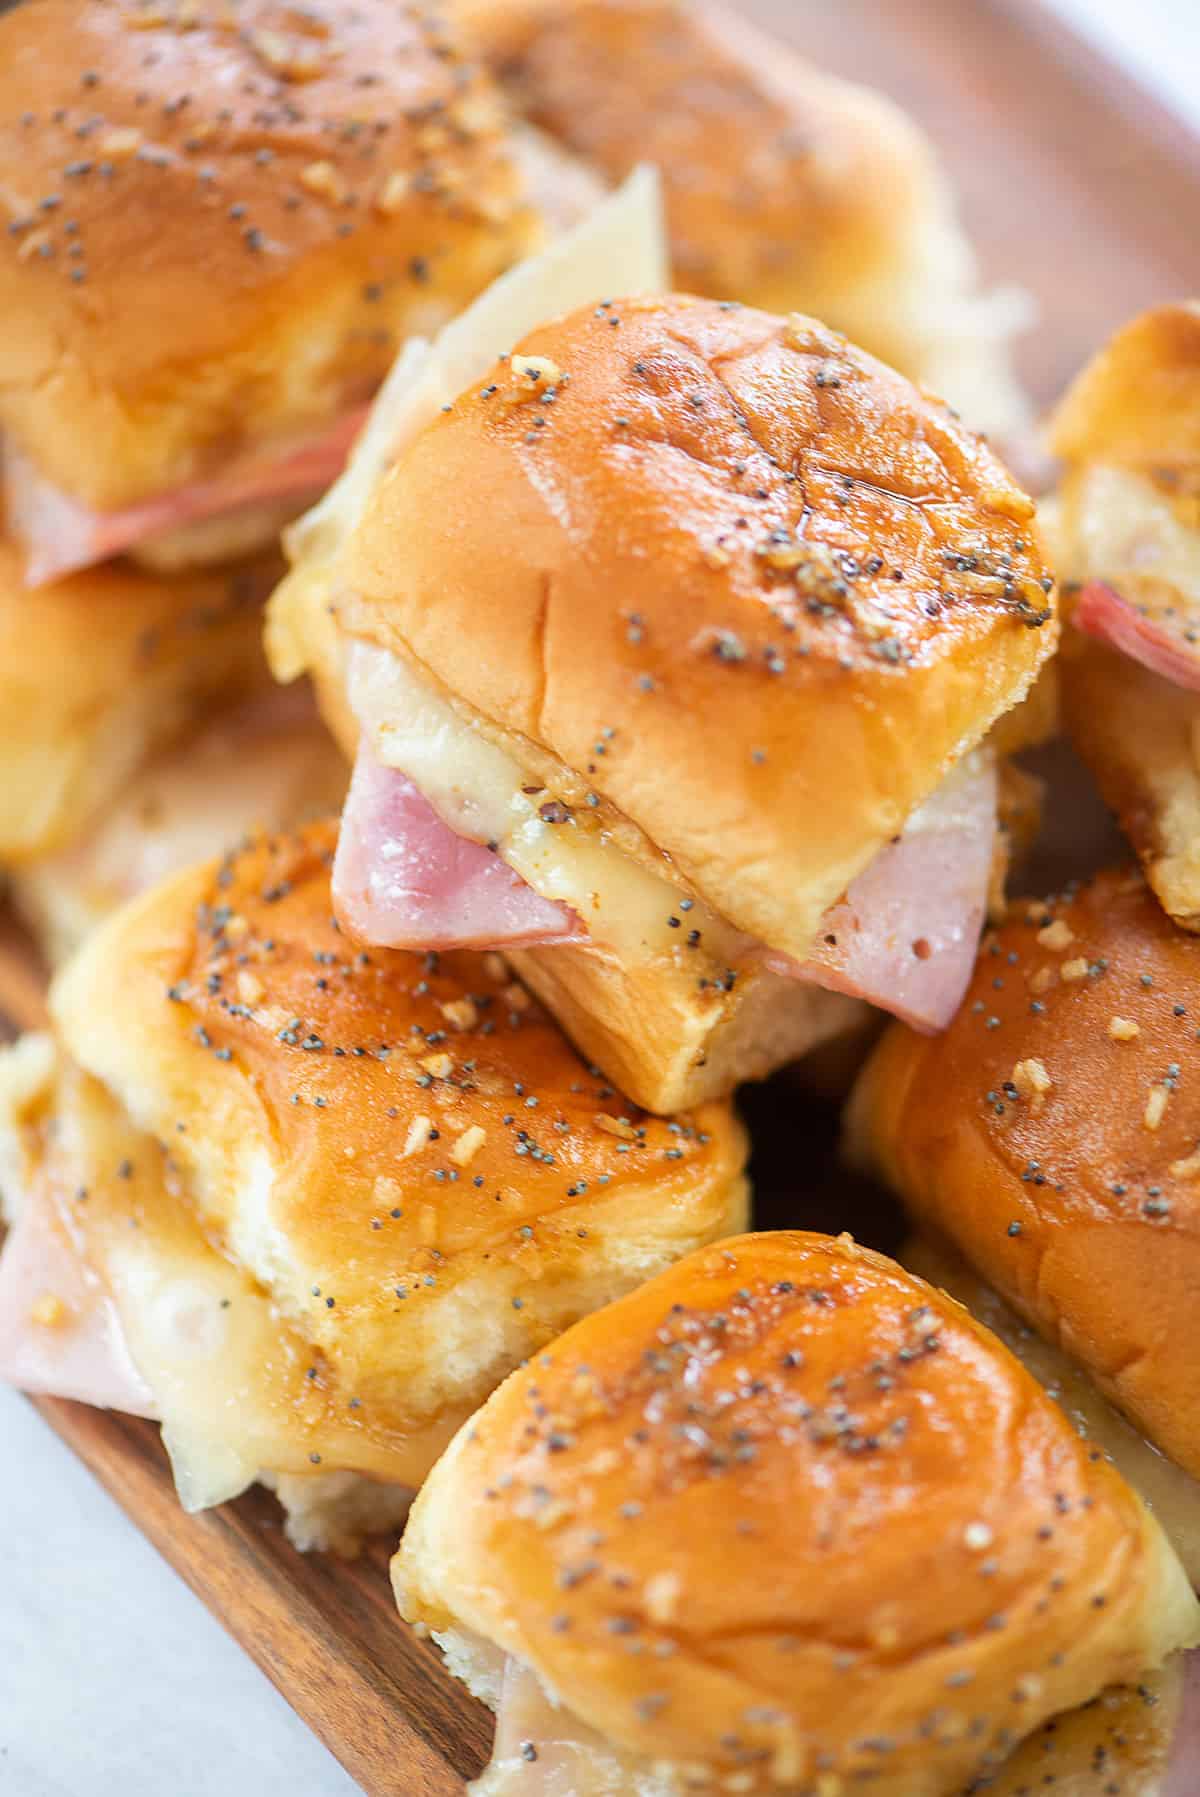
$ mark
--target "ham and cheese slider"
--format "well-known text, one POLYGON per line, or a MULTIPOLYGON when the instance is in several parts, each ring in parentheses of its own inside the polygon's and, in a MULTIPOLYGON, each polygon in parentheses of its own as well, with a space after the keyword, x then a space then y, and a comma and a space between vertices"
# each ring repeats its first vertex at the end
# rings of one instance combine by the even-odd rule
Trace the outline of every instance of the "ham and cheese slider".
POLYGON ((787 1797, 950 1797, 984 1787, 1025 1735, 1112 1685, 1130 1684, 1199 1637, 1200 1609, 1160 1528, 1125 1482, 1078 1438, 1061 1412, 1017 1361, 959 1306, 892 1262, 843 1238, 786 1233, 745 1237, 696 1253, 621 1301, 581 1322, 506 1382, 454 1440, 419 1496, 392 1570, 401 1612, 440 1644, 450 1667, 499 1712, 495 1756, 476 1797, 685 1797, 686 1792, 787 1797))
POLYGON ((1200 1583, 1200 1360, 1195 1323, 1200 1297, 1200 1116, 1194 1082, 1200 1080, 1200 941, 1172 925, 1137 872, 1110 873, 1043 905, 1021 903, 985 944, 967 998, 949 1030, 933 1041, 895 1024, 874 1053, 851 1099, 847 1129, 853 1156, 892 1184, 921 1228, 943 1240, 1054 1347, 1072 1359, 1158 1453, 1093 1416, 1093 1433, 1151 1496, 1200 1583))
POLYGON ((1129 323, 1078 377, 1054 418, 1053 445, 1066 464, 1055 531, 1060 572, 1076 586, 1061 666, 1062 709, 1066 725, 1133 845, 1163 906, 1184 929, 1200 930, 1200 495, 1200 303, 1163 306, 1129 323))
POLYGON ((444 15, 414 0, 287 6, 272 0, 43 0, 0 17, 0 416, 8 528, 21 544, 33 584, 128 551, 163 568, 224 559, 264 544, 338 473, 368 402, 406 336, 439 326, 539 237, 540 224, 510 146, 506 111, 489 77, 463 54, 444 15))
POLYGON ((717 1103, 668 1121, 647 1119, 589 1071, 497 957, 367 952, 345 939, 329 914, 334 827, 316 824, 292 838, 266 838, 170 880, 105 924, 53 986, 54 1037, 28 1036, 6 1062, 2 1185, 13 1225, 0 1262, 0 1374, 15 1385, 158 1418, 187 1508, 222 1502, 259 1477, 276 1484, 302 1545, 343 1544, 361 1527, 394 1520, 458 1425, 511 1369, 570 1323, 691 1249, 745 1225, 744 1136, 728 1105, 717 1103))
MULTIPOLYGON (((296 570, 272 603, 272 655, 280 673, 314 670, 334 727, 357 758, 333 886, 340 918, 365 943, 483 946, 503 950, 589 1056, 648 1109, 670 1109, 766 1072, 845 1026, 844 995, 868 999, 932 1030, 952 1016, 969 972, 984 910, 995 838, 995 767, 987 733, 1023 697, 1056 643, 1052 588, 1032 530, 1033 505, 993 455, 940 404, 818 323, 694 298, 662 295, 591 304, 506 343, 495 329, 493 294, 449 328, 443 362, 462 377, 438 409, 375 419, 388 452, 358 469, 291 541, 296 570), (474 330, 476 365, 461 350, 474 330)), ((501 316, 509 325, 539 302, 535 265, 510 277, 501 316)))
POLYGON ((675 284, 690 291, 783 312, 798 309, 820 318, 952 401, 974 427, 1014 437, 1028 426, 1028 404, 1013 375, 1008 340, 1026 319, 1027 303, 1019 292, 982 292, 976 261, 933 146, 916 124, 885 96, 821 72, 728 7, 705 0, 456 0, 452 9, 526 118, 608 181, 621 180, 639 161, 656 165, 663 175, 675 284))

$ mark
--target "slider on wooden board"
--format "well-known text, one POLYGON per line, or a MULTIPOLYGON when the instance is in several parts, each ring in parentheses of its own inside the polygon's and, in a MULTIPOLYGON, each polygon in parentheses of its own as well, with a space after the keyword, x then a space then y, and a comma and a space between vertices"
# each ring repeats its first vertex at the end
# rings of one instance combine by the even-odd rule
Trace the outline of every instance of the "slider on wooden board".
POLYGON ((705 0, 455 0, 452 10, 526 118, 604 178, 619 182, 639 161, 658 165, 664 181, 674 281, 681 289, 783 312, 797 309, 820 318, 955 404, 970 424, 1004 439, 1024 437, 1031 417, 1011 364, 1010 338, 1028 320, 1029 300, 1015 289, 986 292, 935 148, 918 125, 884 95, 832 77, 748 21, 740 10, 705 0))
POLYGON ((1143 1481, 1195 1578, 1200 1574, 1200 1360, 1195 1324, 1200 1297, 1200 1113, 1192 1083, 1200 1076, 1200 942, 1171 923, 1137 871, 1107 873, 1043 904, 1017 901, 1007 922, 986 939, 971 986, 951 1028, 935 1040, 892 1025, 860 1078, 847 1113, 848 1143, 856 1163, 882 1174, 923 1230, 949 1244, 977 1275, 1082 1371, 1159 1453, 1150 1455, 1109 1420, 1097 1424, 1103 1445, 1140 1485, 1143 1481))
POLYGON ((843 1238, 785 1232, 739 1238, 692 1254, 626 1298, 580 1322, 508 1380, 455 1438, 419 1495, 392 1570, 401 1613, 437 1641, 450 1668, 498 1712, 496 1751, 474 1797, 677 1797, 703 1792, 785 1797, 956 1797, 966 1789, 1021 1790, 1015 1771, 1075 1770, 1121 1745, 1111 1706, 1123 1706, 1139 1765, 1168 1760, 1179 1667, 1169 1669, 1160 1707, 1145 1675, 1200 1638, 1200 1607, 1156 1520, 1104 1457, 1091 1451, 1020 1362, 960 1307, 886 1258, 843 1238), (1098 1721, 1069 1717, 1061 1760, 1040 1726, 1117 1686, 1143 1686, 1097 1704, 1098 1721))
POLYGON ((1022 701, 1056 644, 1053 587, 1032 529, 1034 507, 1000 462, 939 403, 811 319, 661 293, 652 188, 640 175, 571 235, 501 280, 427 349, 400 358, 344 479, 288 536, 293 571, 271 603, 270 653, 281 678, 312 670, 329 720, 356 761, 333 887, 342 921, 367 943, 469 945, 503 950, 589 1057, 647 1108, 664 1111, 762 1075, 847 1027, 849 1001, 867 999, 936 1029, 954 1012, 984 913, 996 840, 996 768, 989 732, 1022 701), (648 297, 602 298, 617 262, 648 297))
POLYGON ((102 925, 52 987, 53 1036, 29 1036, 5 1058, 1 1185, 12 1226, 0 1263, 0 1375, 15 1385, 158 1418, 186 1508, 220 1503, 259 1478, 276 1485, 300 1545, 351 1545, 361 1530, 395 1522, 451 1434, 507 1372, 570 1323, 700 1245, 746 1225, 745 1136, 728 1103, 716 1102, 667 1120, 645 1117, 584 1063, 497 956, 367 951, 341 934, 329 911, 335 826, 319 823, 292 837, 259 838, 226 858, 179 874, 102 925))
POLYGON ((1059 569, 1074 589, 1061 664, 1063 720, 1142 861, 1151 885, 1169 914, 1186 929, 1200 930, 1200 589, 1200 303, 1160 306, 1127 324, 1082 372, 1058 409, 1053 424, 1053 446, 1065 463, 1056 530, 1059 569))
POLYGON ((162 569, 230 558, 275 541, 281 523, 322 491, 340 469, 369 399, 405 338, 437 327, 542 236, 540 216, 510 145, 510 117, 499 91, 435 9, 403 0, 367 0, 350 8, 321 0, 300 12, 271 0, 240 0, 236 7, 51 0, 5 12, 0 29, 0 406, 8 527, 23 547, 32 583, 127 552, 162 569))

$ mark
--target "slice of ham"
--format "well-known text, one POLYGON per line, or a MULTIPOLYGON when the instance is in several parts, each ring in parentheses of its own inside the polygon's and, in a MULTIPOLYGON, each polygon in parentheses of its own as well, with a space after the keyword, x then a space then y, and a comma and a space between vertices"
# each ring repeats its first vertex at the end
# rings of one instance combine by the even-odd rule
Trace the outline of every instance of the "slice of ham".
POLYGON ((1074 622, 1080 630, 1103 641, 1175 685, 1193 691, 1200 691, 1200 613, 1168 603, 1155 606, 1134 604, 1104 582, 1091 581, 1082 588, 1074 611, 1074 622))
POLYGON ((358 938, 379 946, 412 949, 531 947, 583 939, 577 919, 566 907, 541 897, 493 851, 450 830, 407 776, 378 762, 364 737, 361 743, 343 817, 333 875, 333 900, 338 915, 358 938))
MULTIPOLYGON (((825 919, 813 954, 804 962, 751 946, 771 971, 867 1000, 925 1031, 947 1026, 969 982, 985 911, 995 833, 996 783, 993 765, 981 755, 960 767, 914 816, 904 835, 881 851, 825 919)), ((452 831, 406 775, 379 762, 363 737, 343 819, 333 877, 334 907, 355 936, 379 946, 425 949, 539 947, 587 940, 579 921, 566 906, 542 898, 493 851, 452 831)))
POLYGON ((1176 1723, 1168 1772, 1160 1797, 1195 1797, 1200 1790, 1200 1648, 1187 1655, 1179 1713, 1176 1723))
POLYGON ((986 908, 996 824, 996 776, 990 761, 978 756, 943 783, 910 822, 904 834, 884 848, 826 914, 814 948, 803 964, 768 954, 766 964, 776 971, 863 999, 898 1016, 919 1031, 943 1030, 957 1011, 971 978, 986 908))
POLYGON ((156 1415, 153 1395, 133 1364, 115 1302, 98 1277, 83 1265, 43 1193, 35 1188, 25 1199, 0 1255, 0 1380, 28 1392, 50 1394, 150 1418, 156 1415), (39 1321, 39 1304, 45 1307, 44 1319, 39 1321))
POLYGON ((216 475, 112 512, 94 511, 41 476, 31 462, 9 445, 4 456, 5 511, 8 528, 27 549, 26 584, 35 587, 102 562, 179 528, 293 498, 298 507, 324 490, 340 472, 368 412, 364 406, 344 414, 324 431, 269 451, 260 449, 235 460, 216 475))

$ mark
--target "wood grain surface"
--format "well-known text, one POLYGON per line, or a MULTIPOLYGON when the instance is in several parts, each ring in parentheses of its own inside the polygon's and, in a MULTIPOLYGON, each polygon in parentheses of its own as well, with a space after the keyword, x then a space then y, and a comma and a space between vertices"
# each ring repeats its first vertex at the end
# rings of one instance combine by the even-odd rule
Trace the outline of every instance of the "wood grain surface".
MULTIPOLYGON (((744 0, 745 11, 820 62, 893 93, 926 125, 947 161, 988 278, 1016 282, 1034 293, 1042 322, 1022 349, 1024 373, 1039 401, 1047 402, 1116 324, 1150 302, 1200 291, 1200 146, 1172 117, 1031 0, 744 0)), ((386 1576, 390 1543, 381 1542, 355 1562, 296 1554, 283 1536, 277 1505, 264 1491, 194 1519, 181 1514, 154 1426, 64 1402, 41 1399, 36 1406, 265 1672, 371 1797, 456 1797, 487 1757, 490 1719, 396 1617, 386 1576)), ((885 1248, 896 1245, 899 1220, 877 1193, 849 1192, 835 1161, 829 1109, 807 1098, 784 1076, 747 1096, 760 1223, 841 1228, 853 1208, 859 1234, 885 1248), (803 1202, 797 1195, 796 1168, 804 1165, 803 1202)), ((0 1008, 12 1030, 42 1022, 42 978, 35 959, 14 931, 0 924, 0 1008)))

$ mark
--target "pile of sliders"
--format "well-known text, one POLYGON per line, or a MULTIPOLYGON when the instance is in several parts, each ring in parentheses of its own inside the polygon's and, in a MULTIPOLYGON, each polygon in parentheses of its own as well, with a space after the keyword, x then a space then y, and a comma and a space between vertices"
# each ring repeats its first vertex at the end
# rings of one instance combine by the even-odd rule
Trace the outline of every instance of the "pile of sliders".
POLYGON ((1196 1797, 1200 1775, 1200 1090, 1200 306, 1172 305, 1130 324, 1079 378, 1052 420, 1062 486, 1040 510, 1011 472, 1030 452, 1030 414, 1008 359, 1019 298, 984 292, 930 145, 888 101, 826 76, 705 0, 312 0, 31 0, 0 17, 0 853, 11 899, 55 968, 46 1021, 0 1056, 0 1379, 157 1421, 185 1510, 271 1486, 298 1548, 347 1554, 389 1530, 398 1609, 497 1720, 477 1797, 1196 1797), (1020 757, 1062 729, 1134 851, 1051 896, 1023 897, 1043 791, 1020 757), (791 1117, 786 1194, 758 1234, 737 1087, 773 1077, 753 1107, 791 1117), (845 1104, 834 1235, 813 1231, 811 1093, 845 1104), (864 1245, 863 1174, 896 1195, 911 1230, 894 1259, 864 1245))

